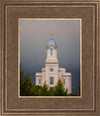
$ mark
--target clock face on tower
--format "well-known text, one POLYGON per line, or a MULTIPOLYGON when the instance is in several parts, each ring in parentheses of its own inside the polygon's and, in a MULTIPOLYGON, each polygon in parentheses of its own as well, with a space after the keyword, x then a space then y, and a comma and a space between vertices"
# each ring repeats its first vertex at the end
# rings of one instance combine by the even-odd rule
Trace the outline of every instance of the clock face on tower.
POLYGON ((53 68, 50 68, 50 72, 53 72, 53 68))

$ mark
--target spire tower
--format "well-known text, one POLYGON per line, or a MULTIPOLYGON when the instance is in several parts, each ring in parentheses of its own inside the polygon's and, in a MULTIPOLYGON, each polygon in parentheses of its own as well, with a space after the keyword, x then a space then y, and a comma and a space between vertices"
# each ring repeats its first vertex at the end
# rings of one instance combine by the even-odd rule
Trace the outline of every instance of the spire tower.
POLYGON ((53 37, 53 32, 51 32, 51 37, 53 37))

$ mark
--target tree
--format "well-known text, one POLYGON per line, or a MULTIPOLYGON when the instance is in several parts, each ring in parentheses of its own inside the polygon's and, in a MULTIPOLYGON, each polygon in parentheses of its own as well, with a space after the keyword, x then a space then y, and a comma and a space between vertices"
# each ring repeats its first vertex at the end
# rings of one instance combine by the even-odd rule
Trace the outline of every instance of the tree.
POLYGON ((43 87, 40 88, 38 92, 38 95, 41 96, 47 96, 48 94, 48 85, 47 87, 46 83, 44 83, 43 87))
POLYGON ((36 94, 38 97, 39 92, 42 87, 43 86, 36 86, 36 94))
MULTIPOLYGON (((24 71, 22 69, 22 65, 20 63, 20 80, 22 80, 23 80, 24 76, 24 71)), ((20 81, 20 82, 21 82, 22 81, 20 81)))
MULTIPOLYGON (((64 87, 62 81, 59 79, 56 86, 54 87, 50 87, 49 89, 47 85, 45 82, 43 86, 37 86, 34 84, 33 84, 31 80, 32 80, 31 76, 28 74, 24 75, 24 71, 22 69, 22 65, 20 65, 20 95, 23 96, 68 96, 66 95, 71 96, 77 96, 78 94, 72 93, 68 94, 68 92, 67 94, 68 90, 67 88, 65 92, 64 89, 64 87)), ((80 86, 79 88, 79 93, 80 95, 80 86)))
POLYGON ((55 87, 55 95, 58 96, 64 96, 65 95, 64 88, 62 81, 59 79, 57 85, 55 87))
POLYGON ((22 69, 22 65, 20 63, 20 94, 22 97, 24 90, 23 92, 24 88, 24 83, 23 79, 24 77, 24 73, 22 69))
POLYGON ((48 96, 55 96, 55 88, 54 87, 50 87, 48 91, 48 96))
POLYGON ((26 74, 24 80, 21 80, 21 86, 20 84, 21 91, 20 91, 22 96, 30 96, 32 92, 31 91, 32 83, 31 82, 31 78, 29 74, 27 76, 26 74))
POLYGON ((30 75, 28 74, 24 75, 24 71, 22 69, 22 65, 20 65, 20 95, 23 96, 33 96, 37 95, 36 91, 36 87, 31 81, 32 79, 30 75))
POLYGON ((79 97, 80 95, 80 84, 78 88, 79 90, 79 97))
POLYGON ((64 96, 67 96, 68 94, 68 90, 67 87, 64 93, 64 96))

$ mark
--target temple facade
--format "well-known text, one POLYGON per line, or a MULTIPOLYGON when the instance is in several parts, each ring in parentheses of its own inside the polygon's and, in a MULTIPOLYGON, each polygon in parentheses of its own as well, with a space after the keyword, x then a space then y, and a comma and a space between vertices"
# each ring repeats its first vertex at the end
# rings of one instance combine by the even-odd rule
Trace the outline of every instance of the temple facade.
POLYGON ((71 73, 67 72, 66 72, 65 68, 61 68, 59 67, 59 63, 57 57, 57 46, 55 40, 53 38, 53 33, 51 33, 51 37, 49 41, 48 40, 47 49, 47 57, 45 63, 45 68, 42 68, 42 72, 37 72, 36 75, 36 85, 43 86, 44 82, 45 83, 50 87, 52 87, 56 86, 59 79, 61 80, 64 86, 64 90, 68 89, 68 93, 71 93, 71 73))

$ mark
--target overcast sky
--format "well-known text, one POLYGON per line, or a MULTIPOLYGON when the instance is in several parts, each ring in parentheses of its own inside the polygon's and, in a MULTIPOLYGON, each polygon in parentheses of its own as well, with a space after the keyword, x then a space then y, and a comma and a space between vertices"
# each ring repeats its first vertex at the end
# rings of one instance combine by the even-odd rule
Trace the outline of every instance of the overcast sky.
POLYGON ((45 65, 46 55, 47 51, 46 50, 47 44, 50 38, 50 33, 53 32, 53 37, 55 41, 56 41, 58 54, 57 53, 59 63, 59 67, 65 68, 66 70, 66 72, 71 72, 72 74, 72 92, 76 93, 78 92, 78 88, 80 81, 80 21, 78 20, 21 20, 20 23, 20 61, 22 65, 22 69, 23 69, 25 73, 27 73, 31 74, 32 78, 35 77, 36 72, 41 72, 41 69, 46 66, 45 65))

